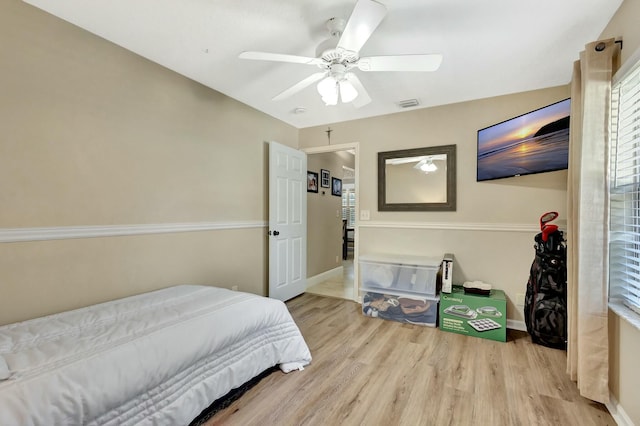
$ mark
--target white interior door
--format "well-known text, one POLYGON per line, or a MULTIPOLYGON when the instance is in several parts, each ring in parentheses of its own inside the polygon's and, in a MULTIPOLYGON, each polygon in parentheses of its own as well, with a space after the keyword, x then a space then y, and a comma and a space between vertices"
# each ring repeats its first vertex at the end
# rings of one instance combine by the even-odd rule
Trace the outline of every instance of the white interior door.
POLYGON ((306 291, 306 238, 307 202, 306 191, 307 159, 305 153, 271 141, 269 147, 269 297, 281 300, 288 300, 306 291))

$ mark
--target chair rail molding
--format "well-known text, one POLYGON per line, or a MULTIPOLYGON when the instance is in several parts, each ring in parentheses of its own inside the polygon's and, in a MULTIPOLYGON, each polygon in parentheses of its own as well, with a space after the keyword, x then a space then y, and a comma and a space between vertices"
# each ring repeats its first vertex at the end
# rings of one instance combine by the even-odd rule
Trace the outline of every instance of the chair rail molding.
POLYGON ((257 228, 267 228, 267 221, 237 221, 235 222, 204 222, 182 223, 112 225, 71 226, 55 227, 13 228, 0 228, 0 243, 39 241, 82 238, 125 236, 168 233, 238 229, 257 228))

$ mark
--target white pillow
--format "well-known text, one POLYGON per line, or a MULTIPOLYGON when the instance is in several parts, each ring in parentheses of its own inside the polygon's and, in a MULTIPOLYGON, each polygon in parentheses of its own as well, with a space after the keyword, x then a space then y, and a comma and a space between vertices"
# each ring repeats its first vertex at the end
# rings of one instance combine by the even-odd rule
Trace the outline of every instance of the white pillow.
POLYGON ((3 357, 0 354, 0 380, 4 380, 9 378, 11 374, 10 372, 7 364, 3 357))

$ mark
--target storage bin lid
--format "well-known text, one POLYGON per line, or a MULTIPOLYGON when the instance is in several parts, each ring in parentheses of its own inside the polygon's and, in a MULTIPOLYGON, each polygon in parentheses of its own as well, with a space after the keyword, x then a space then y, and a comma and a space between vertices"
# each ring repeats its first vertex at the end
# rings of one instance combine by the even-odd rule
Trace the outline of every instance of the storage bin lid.
POLYGON ((363 294, 376 294, 380 295, 384 293, 384 295, 389 296, 396 298, 402 298, 425 302, 429 301, 434 302, 440 302, 440 295, 434 295, 418 294, 406 292, 398 291, 386 291, 382 292, 377 289, 363 289, 363 294))
POLYGON ((443 257, 430 257, 426 256, 404 255, 376 254, 361 254, 359 257, 359 261, 364 262, 385 263, 405 265, 411 265, 435 268, 439 267, 442 261, 443 257))

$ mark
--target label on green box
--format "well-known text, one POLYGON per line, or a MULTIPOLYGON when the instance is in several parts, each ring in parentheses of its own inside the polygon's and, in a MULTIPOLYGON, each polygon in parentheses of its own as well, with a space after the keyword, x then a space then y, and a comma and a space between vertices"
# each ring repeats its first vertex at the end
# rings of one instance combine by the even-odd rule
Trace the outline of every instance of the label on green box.
POLYGON ((450 294, 441 293, 440 304, 440 326, 441 330, 499 341, 506 341, 506 298, 502 290, 491 290, 490 295, 486 296, 464 293, 464 289, 460 286, 454 286, 450 294))

